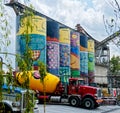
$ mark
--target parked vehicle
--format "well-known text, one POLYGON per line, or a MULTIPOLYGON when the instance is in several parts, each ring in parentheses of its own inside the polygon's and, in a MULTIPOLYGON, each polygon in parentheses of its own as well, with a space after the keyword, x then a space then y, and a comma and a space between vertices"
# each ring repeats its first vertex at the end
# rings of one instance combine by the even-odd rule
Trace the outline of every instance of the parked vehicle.
MULTIPOLYGON (((33 112, 35 113, 39 113, 39 110, 37 105, 37 101, 33 100, 35 99, 34 96, 34 94, 35 96, 34 91, 30 90, 22 89, 19 87, 7 86, 7 85, 5 82, 2 87, 2 101, 0 103, 0 113, 11 113, 15 112, 20 113, 24 113, 26 109, 26 105, 27 95, 26 95, 28 92, 29 91, 31 97, 30 100, 32 103, 35 102, 34 104, 35 106, 33 108, 33 112)), ((5 80, 5 77, 4 78, 5 80)))
POLYGON ((120 95, 118 95, 116 101, 117 105, 119 105, 120 107, 120 95))
MULTIPOLYGON (((82 106, 88 109, 92 109, 97 107, 102 103, 101 94, 101 89, 99 88, 94 87, 86 85, 85 84, 84 80, 83 80, 79 78, 69 78, 69 82, 68 84, 64 83, 64 85, 60 80, 60 78, 56 76, 49 73, 48 72, 44 79, 44 86, 41 82, 39 77, 40 75, 35 73, 38 73, 35 71, 34 70, 31 74, 29 71, 28 75, 30 79, 30 88, 36 91, 36 95, 39 100, 39 102, 43 102, 44 100, 45 99, 50 102, 67 103, 68 103, 73 106, 82 106), (44 94, 45 91, 45 96, 44 94)), ((23 82, 23 78, 21 78, 22 73, 18 73, 20 74, 16 74, 16 78, 18 81, 18 82, 22 84, 23 82)))

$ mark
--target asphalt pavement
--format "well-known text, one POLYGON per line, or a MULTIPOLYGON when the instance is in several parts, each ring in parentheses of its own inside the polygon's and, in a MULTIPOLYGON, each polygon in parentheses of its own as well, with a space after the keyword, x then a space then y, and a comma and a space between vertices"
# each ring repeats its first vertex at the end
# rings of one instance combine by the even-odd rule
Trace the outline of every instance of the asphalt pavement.
POLYGON ((54 104, 47 104, 45 107, 45 112, 44 109, 44 105, 40 104, 39 105, 38 104, 40 113, 120 113, 120 106, 116 105, 107 105, 101 106, 95 109, 90 110, 78 107, 74 107, 67 105, 62 105, 58 104, 60 105, 54 104))

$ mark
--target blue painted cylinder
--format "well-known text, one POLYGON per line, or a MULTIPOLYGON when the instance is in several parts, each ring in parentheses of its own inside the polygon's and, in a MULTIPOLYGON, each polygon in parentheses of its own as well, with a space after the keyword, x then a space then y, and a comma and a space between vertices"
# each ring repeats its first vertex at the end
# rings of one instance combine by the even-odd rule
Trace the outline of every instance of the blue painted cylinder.
POLYGON ((85 34, 81 33, 80 36, 80 51, 87 51, 88 49, 87 50, 88 46, 88 42, 87 44, 88 38, 85 34))
POLYGON ((80 51, 80 75, 84 77, 87 76, 88 76, 88 52, 86 52, 80 51))

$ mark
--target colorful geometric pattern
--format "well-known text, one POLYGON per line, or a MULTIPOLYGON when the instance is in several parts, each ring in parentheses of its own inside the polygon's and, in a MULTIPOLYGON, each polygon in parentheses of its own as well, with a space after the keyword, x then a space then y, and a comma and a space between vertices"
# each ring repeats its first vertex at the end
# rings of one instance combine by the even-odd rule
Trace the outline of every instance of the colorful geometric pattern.
POLYGON ((59 43, 57 42, 53 42, 47 41, 47 68, 48 72, 53 73, 51 74, 59 75, 59 43))
POLYGON ((32 58, 33 60, 37 60, 40 56, 40 51, 38 50, 33 50, 32 53, 32 58))
POLYGON ((48 72, 53 74, 59 76, 59 26, 58 22, 52 21, 47 21, 47 70, 48 72))
POLYGON ((66 76, 66 78, 70 76, 71 75, 70 66, 70 45, 66 44, 60 44, 60 63, 59 72, 61 77, 64 76, 66 76))
POLYGON ((69 67, 70 65, 70 45, 66 45, 68 44, 64 45, 66 44, 60 44, 60 67, 67 67, 65 66, 69 67))

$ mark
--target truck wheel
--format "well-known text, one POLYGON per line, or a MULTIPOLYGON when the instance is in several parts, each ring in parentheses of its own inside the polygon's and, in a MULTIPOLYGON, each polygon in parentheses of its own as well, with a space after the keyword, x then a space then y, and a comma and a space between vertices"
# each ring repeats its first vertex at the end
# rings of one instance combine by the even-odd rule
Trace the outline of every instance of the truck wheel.
POLYGON ((85 98, 83 101, 83 106, 88 109, 93 109, 95 105, 94 101, 90 98, 85 98))
POLYGON ((79 106, 80 100, 76 97, 71 97, 69 101, 71 106, 79 106))
POLYGON ((0 113, 13 113, 12 108, 11 110, 10 106, 6 105, 8 104, 0 103, 0 113))
POLYGON ((42 104, 44 103, 44 100, 42 99, 37 100, 40 101, 37 103, 42 104))
POLYGON ((120 100, 118 100, 117 103, 118 106, 120 106, 120 100))

